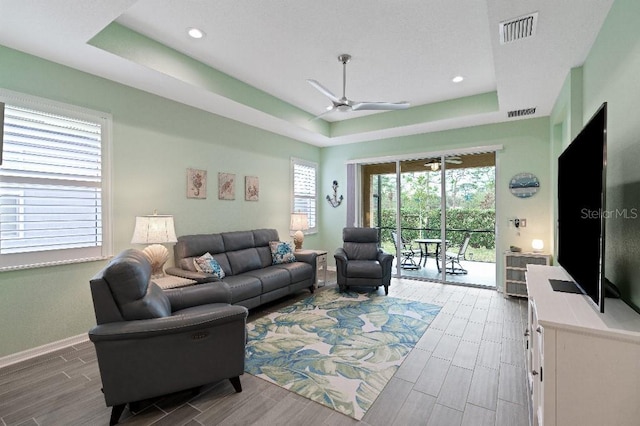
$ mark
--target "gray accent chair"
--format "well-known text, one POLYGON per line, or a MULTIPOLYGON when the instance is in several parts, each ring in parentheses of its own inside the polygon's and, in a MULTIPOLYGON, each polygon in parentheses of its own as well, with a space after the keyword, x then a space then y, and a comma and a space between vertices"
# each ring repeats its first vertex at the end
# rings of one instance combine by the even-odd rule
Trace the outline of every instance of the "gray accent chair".
POLYGON ((384 286, 387 296, 391 277, 392 263, 395 256, 384 252, 379 246, 379 231, 374 228, 343 228, 343 247, 337 249, 334 255, 337 272, 337 284, 342 292, 353 286, 372 286, 376 288, 384 286))
POLYGON ((151 265, 142 251, 130 249, 121 253, 89 281, 97 323, 88 333, 95 346, 106 405, 112 407, 111 425, 117 423, 126 405, 175 392, 192 389, 228 378, 237 392, 242 390, 239 377, 244 372, 247 308, 229 305, 231 296, 228 287, 215 283, 203 284, 163 291, 154 283, 150 282, 151 265))

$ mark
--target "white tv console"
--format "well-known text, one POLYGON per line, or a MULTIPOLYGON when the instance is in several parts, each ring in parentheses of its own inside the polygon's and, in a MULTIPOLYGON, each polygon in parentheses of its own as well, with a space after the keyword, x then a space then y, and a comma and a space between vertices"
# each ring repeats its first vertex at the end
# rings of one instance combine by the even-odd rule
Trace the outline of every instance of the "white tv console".
POLYGON ((554 292, 548 280, 553 279, 570 280, 565 271, 560 267, 537 265, 528 265, 526 279, 529 298, 528 326, 525 332, 529 388, 531 400, 531 424, 540 426, 607 425, 640 425, 640 315, 619 299, 605 299, 605 313, 601 314, 586 295, 554 292))

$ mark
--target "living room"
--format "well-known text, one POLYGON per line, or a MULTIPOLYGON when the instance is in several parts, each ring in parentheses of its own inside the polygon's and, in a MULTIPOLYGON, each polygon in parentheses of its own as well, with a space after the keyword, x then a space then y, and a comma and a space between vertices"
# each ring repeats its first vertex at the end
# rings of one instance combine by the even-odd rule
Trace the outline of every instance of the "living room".
MULTIPOLYGON (((8 47, 0 40, 0 88, 104 112, 113 116, 111 165, 112 253, 129 248, 136 216, 157 212, 174 216, 177 235, 268 228, 277 229, 282 239, 289 234, 290 198, 290 159, 295 156, 319 164, 318 192, 319 196, 318 233, 307 235, 303 246, 327 250, 330 254, 342 244, 342 227, 346 222, 346 207, 333 208, 322 200, 330 193, 333 179, 346 189, 347 175, 345 164, 352 160, 501 145, 497 152, 498 178, 496 182, 497 252, 502 253, 512 245, 527 247, 534 236, 543 239, 551 254, 554 240, 554 161, 604 100, 609 103, 608 166, 607 183, 611 208, 637 207, 640 176, 636 163, 640 156, 639 125, 632 115, 640 105, 640 85, 636 77, 640 71, 640 37, 635 29, 640 8, 634 0, 616 0, 583 64, 567 70, 566 79, 549 116, 338 145, 320 147, 174 101, 8 47), (215 191, 218 172, 234 173, 238 179, 257 175, 260 180, 260 202, 247 202, 242 195, 233 200, 218 200, 215 191), (540 177, 541 191, 529 200, 515 200, 507 190, 510 177, 525 170, 540 177), (185 194, 186 170, 191 168, 209 171, 209 194, 206 199, 188 199, 185 194), (509 219, 525 215, 529 221, 528 230, 519 236, 508 226, 509 219)), ((85 334, 95 323, 88 281, 106 262, 99 261, 0 272, 0 326, 2 338, 1 358, 85 334)), ((615 265, 608 276, 621 287, 640 280, 637 243, 638 226, 633 220, 608 228, 608 265, 615 265)), ((164 76, 149 84, 162 85, 164 76)), ((370 119, 354 123, 365 126, 370 119)), ((337 133, 347 125, 335 126, 337 133)), ((497 270, 503 270, 499 256, 497 270)))

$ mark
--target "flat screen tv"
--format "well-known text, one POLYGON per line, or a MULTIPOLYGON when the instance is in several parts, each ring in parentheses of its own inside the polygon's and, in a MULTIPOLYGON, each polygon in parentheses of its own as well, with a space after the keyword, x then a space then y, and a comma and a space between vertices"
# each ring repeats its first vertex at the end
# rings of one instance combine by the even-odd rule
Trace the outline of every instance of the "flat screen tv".
POLYGON ((582 130, 560 156, 558 162, 558 234, 557 261, 571 277, 574 284, 553 282, 554 290, 585 293, 603 313, 606 285, 604 269, 606 197, 607 105, 605 101, 582 130))

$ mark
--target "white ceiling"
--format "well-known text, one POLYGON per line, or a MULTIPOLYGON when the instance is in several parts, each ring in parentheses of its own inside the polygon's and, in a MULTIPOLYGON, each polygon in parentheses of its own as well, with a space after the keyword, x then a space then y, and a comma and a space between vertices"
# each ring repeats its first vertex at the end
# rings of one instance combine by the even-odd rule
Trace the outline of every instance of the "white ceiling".
MULTIPOLYGON (((271 131, 319 146, 324 146, 506 121, 509 110, 537 107, 535 116, 549 116, 568 71, 584 62, 613 0, 406 0, 401 2, 384 0, 298 0, 294 1, 234 0, 0 0, 0 44, 271 131), (311 116, 319 115, 331 103, 304 80, 314 78, 340 97, 342 90, 342 67, 337 60, 338 54, 349 53, 353 57, 347 68, 347 97, 359 101, 409 101, 413 107, 497 91, 499 111, 445 116, 440 119, 386 126, 380 129, 363 129, 341 136, 332 137, 293 120, 289 121, 196 85, 190 84, 88 44, 90 40, 114 21, 305 111, 311 116), (499 44, 499 22, 538 11, 537 33, 534 37, 504 45, 499 44), (198 27, 207 34, 202 40, 192 40, 185 34, 189 27, 198 27), (454 84, 451 80, 456 74, 466 77, 462 83, 454 84)), ((372 112, 334 112, 323 117, 331 123, 364 116, 372 112)))

